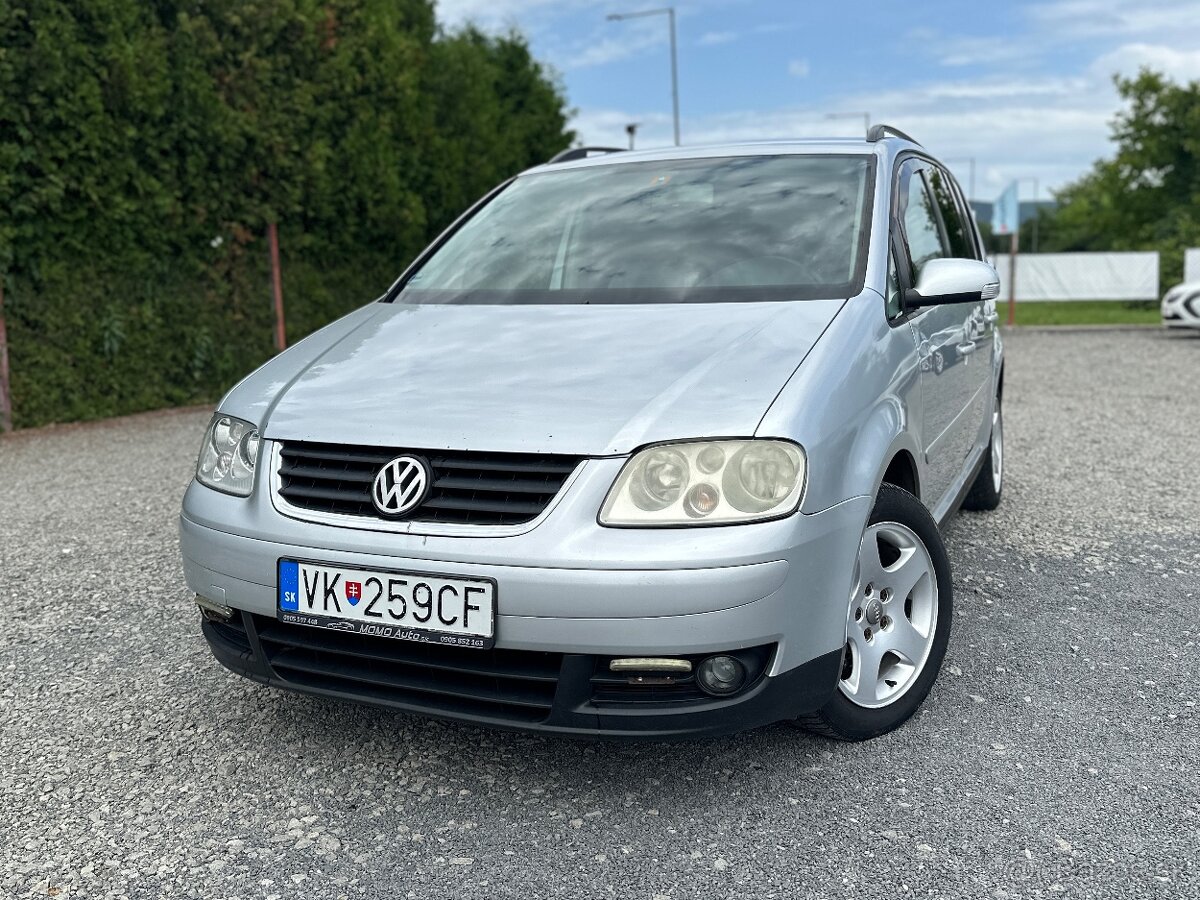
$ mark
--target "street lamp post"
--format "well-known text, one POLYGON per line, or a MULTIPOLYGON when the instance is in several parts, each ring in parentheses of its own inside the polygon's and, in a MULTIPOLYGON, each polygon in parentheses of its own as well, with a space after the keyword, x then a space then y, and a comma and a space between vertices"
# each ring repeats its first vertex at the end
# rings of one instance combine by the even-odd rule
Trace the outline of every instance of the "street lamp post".
POLYGON ((668 16, 669 22, 671 69, 674 136, 675 146, 680 146, 680 121, 679 106, 675 7, 668 7, 625 13, 612 13, 607 16, 607 21, 620 21, 630 19, 664 14, 668 16))
POLYGON ((867 112, 846 112, 842 113, 827 113, 825 119, 833 119, 862 118, 864 122, 864 136, 870 129, 870 114, 867 112))

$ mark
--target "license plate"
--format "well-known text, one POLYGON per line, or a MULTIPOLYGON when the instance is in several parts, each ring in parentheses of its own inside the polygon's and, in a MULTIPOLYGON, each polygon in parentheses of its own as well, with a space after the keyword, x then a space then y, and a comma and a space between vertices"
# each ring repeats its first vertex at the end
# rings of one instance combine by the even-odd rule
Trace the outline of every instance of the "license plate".
POLYGON ((492 579, 451 577, 411 572, 355 569, 286 559, 278 560, 278 619, 283 622, 394 639, 485 649, 494 645, 496 585, 492 579))

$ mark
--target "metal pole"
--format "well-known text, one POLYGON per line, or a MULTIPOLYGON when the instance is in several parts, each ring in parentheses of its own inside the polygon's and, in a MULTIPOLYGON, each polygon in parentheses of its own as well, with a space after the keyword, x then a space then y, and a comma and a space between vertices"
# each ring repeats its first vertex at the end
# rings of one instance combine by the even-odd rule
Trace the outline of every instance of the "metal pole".
POLYGON ((10 433, 13 429, 12 420, 12 407, 10 385, 8 352, 6 326, 4 311, 4 276, 0 272, 0 430, 10 433))
POLYGON ((680 129, 677 53, 676 18, 674 6, 626 13, 611 13, 606 17, 608 21, 620 21, 635 18, 664 14, 668 15, 670 44, 674 142, 677 147, 681 144, 680 129))
POLYGON ((286 349, 286 335, 281 280, 279 250, 276 222, 270 222, 268 226, 268 238, 271 264, 275 327, 275 345, 278 352, 286 349))
POLYGON ((970 157, 969 160, 969 187, 970 195, 967 200, 973 200, 975 196, 975 181, 976 161, 974 157, 970 157))

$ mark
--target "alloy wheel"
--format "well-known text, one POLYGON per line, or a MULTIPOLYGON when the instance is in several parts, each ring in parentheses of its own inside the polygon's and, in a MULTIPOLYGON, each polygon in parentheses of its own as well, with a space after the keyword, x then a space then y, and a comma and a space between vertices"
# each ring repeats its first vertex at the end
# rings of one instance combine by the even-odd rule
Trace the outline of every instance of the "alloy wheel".
POLYGON ((868 527, 861 542, 855 591, 849 602, 846 643, 839 689, 854 704, 872 709, 887 706, 901 697, 919 679, 932 647, 937 627, 938 593, 936 576, 929 550, 913 530, 897 522, 881 522, 868 527))

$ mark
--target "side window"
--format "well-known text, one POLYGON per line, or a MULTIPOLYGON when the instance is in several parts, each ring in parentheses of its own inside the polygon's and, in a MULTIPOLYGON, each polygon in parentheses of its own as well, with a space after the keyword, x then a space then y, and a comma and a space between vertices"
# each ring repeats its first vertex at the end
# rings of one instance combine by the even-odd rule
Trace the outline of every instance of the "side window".
POLYGON ((931 259, 943 257, 948 255, 942 241, 937 215, 921 174, 917 169, 908 179, 907 190, 901 199, 904 204, 902 216, 914 277, 924 263, 931 259))
POLYGON ((948 177, 938 168, 928 168, 930 186, 941 215, 949 245, 950 256, 958 258, 976 258, 976 252, 971 234, 970 223, 966 221, 948 177))

